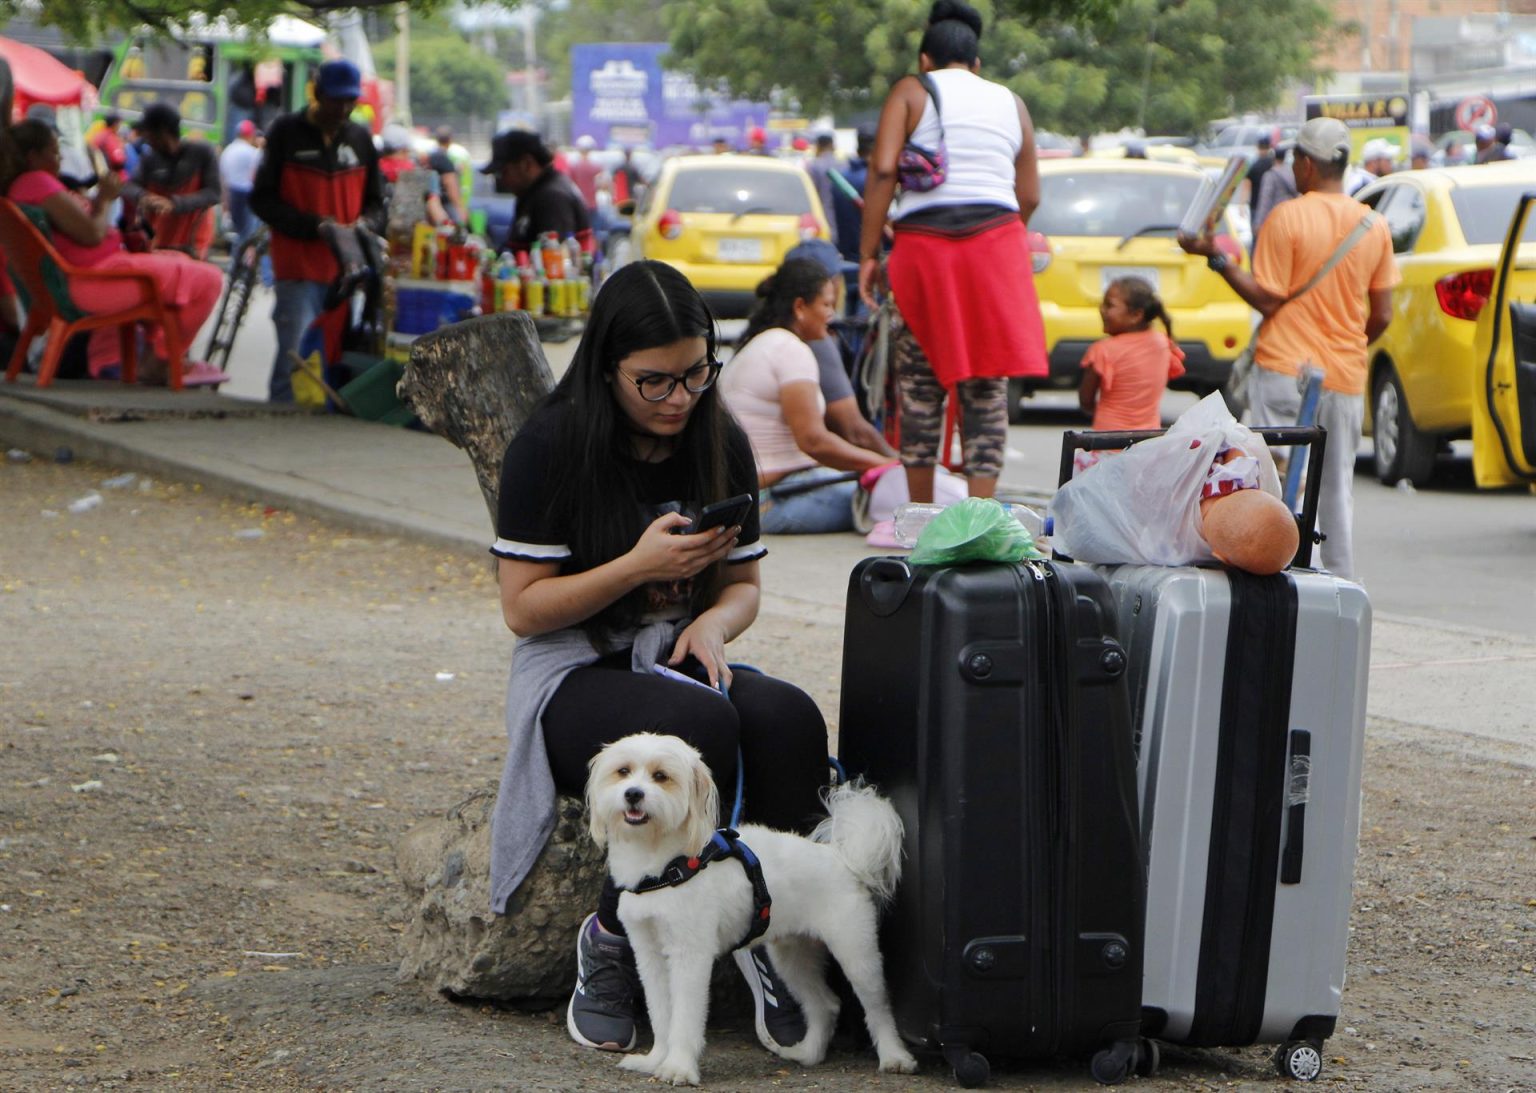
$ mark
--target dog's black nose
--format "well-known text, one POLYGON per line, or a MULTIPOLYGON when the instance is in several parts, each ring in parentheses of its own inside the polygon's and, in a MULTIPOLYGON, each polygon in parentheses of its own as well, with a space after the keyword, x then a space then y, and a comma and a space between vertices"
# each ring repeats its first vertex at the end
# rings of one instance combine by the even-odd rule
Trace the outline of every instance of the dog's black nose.
POLYGON ((631 787, 625 791, 624 797, 627 803, 632 806, 638 805, 644 798, 644 791, 637 787, 631 787))

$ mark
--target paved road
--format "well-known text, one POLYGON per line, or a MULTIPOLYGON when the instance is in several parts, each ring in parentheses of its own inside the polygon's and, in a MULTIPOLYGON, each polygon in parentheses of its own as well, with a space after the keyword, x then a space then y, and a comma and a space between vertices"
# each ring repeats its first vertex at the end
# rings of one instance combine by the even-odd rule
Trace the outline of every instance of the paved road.
MULTIPOLYGON (((1356 479, 1358 566, 1379 613, 1536 638, 1536 498, 1524 491, 1476 491, 1472 485, 1469 451, 1460 443, 1457 454, 1444 462, 1434 487, 1410 494, 1380 486, 1363 457, 1356 479)), ((1084 427, 1073 394, 1043 393, 1031 401, 1026 423, 1010 429, 1010 456, 1002 479, 1006 488, 1047 492, 1054 487, 1062 430, 1084 427)), ((231 359, 232 380, 224 392, 239 398, 264 399, 268 372, 275 349, 270 320, 271 294, 259 289, 231 359)), ((557 376, 563 371, 578 343, 574 340, 544 347, 557 376)), ((1169 421, 1195 402, 1193 395, 1171 392, 1164 401, 1164 417, 1169 421)), ((741 323, 721 324, 727 342, 739 334, 741 323)))
MULTIPOLYGON (((1355 484, 1357 565, 1378 613, 1536 638, 1536 497, 1525 491, 1478 491, 1472 484, 1469 446, 1458 443, 1454 455, 1442 461, 1434 486, 1410 494, 1380 485, 1370 467, 1368 438, 1362 446, 1355 484)), ((1030 402, 1026 424, 1010 428, 1010 457, 1003 476, 1004 487, 1044 490, 1054 486, 1062 429, 1084 427, 1073 395, 1045 392, 1030 402)), ((1170 421, 1195 401, 1193 396, 1171 392, 1164 401, 1164 419, 1170 421)))

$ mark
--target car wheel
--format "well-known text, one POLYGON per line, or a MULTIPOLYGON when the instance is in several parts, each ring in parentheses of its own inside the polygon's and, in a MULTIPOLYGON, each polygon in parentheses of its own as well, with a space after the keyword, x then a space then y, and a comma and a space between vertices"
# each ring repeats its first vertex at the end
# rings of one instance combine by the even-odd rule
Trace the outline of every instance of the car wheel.
POLYGON ((1407 478, 1415 487, 1427 485, 1433 476, 1437 443, 1434 436, 1423 433, 1413 423, 1401 382, 1394 369, 1389 365, 1384 366, 1376 381, 1373 398, 1372 438, 1375 468, 1379 480, 1388 486, 1407 478))

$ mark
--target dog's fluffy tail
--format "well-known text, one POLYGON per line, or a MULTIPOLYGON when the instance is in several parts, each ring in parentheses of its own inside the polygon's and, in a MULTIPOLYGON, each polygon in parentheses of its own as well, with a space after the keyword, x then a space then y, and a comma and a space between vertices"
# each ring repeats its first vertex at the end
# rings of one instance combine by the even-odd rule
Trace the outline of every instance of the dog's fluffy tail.
POLYGON ((894 893, 900 877, 903 848, 903 825, 893 806, 873 788, 857 779, 829 790, 825 796, 829 815, 810 836, 813 841, 830 845, 860 882, 880 901, 888 900, 894 893))

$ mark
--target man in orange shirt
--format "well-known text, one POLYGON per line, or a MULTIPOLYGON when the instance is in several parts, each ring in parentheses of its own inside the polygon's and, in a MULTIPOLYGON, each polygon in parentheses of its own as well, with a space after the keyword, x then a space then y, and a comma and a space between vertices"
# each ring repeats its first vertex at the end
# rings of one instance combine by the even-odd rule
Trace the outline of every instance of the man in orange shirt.
POLYGON ((1206 256, 1210 267, 1267 320, 1260 331, 1254 358, 1256 367, 1249 384, 1251 425, 1294 425, 1300 408, 1299 372, 1306 366, 1320 367, 1324 376, 1317 421, 1328 433, 1318 512, 1323 567, 1341 576, 1354 577, 1352 487, 1355 458, 1362 430, 1368 344, 1386 330, 1392 316, 1392 289, 1399 281, 1389 229, 1379 217, 1317 285, 1287 305, 1287 301, 1319 271, 1370 211, 1343 192, 1351 145, 1347 128, 1335 119, 1315 118, 1302 127, 1295 144, 1293 166, 1299 197, 1276 208, 1266 221, 1254 255, 1252 276, 1220 256, 1209 239, 1180 238, 1184 250, 1206 256))

